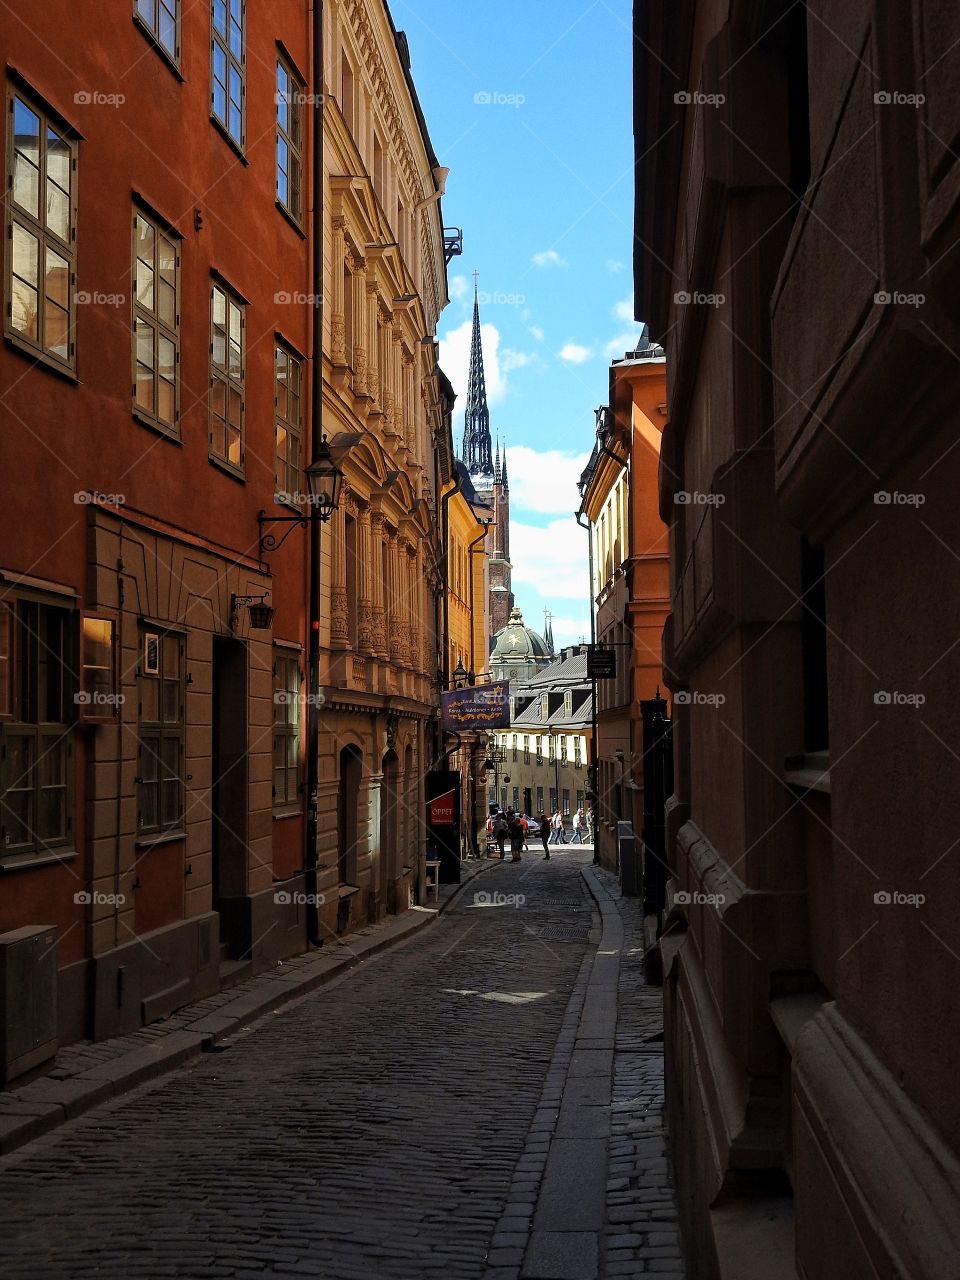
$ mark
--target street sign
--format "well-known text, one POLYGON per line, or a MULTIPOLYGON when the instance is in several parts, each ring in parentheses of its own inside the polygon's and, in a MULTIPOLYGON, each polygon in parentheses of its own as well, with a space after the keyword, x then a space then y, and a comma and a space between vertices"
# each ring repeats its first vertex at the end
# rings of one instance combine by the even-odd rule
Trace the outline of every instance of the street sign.
POLYGON ((587 674, 589 679, 604 679, 616 677, 616 648, 600 645, 588 645, 587 650, 587 674))
POLYGON ((482 685, 441 693, 442 720, 444 729, 449 732, 460 732, 508 728, 510 721, 509 686, 508 681, 495 681, 482 685))

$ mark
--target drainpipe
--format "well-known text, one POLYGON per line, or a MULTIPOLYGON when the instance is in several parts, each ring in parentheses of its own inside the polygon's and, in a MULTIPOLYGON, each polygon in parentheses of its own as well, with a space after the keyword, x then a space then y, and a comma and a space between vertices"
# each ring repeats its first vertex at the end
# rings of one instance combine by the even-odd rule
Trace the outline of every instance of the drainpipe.
MULTIPOLYGON (((309 526, 308 668, 307 757, 306 783, 307 803, 305 866, 306 928, 308 945, 322 946, 318 901, 318 830, 320 650, 321 522, 315 505, 311 504, 309 526)), ((322 303, 323 237, 322 201, 323 143, 323 44, 322 3, 313 0, 313 70, 312 205, 313 211, 312 260, 311 407, 311 462, 318 458, 322 435, 322 345, 323 323, 322 303)))

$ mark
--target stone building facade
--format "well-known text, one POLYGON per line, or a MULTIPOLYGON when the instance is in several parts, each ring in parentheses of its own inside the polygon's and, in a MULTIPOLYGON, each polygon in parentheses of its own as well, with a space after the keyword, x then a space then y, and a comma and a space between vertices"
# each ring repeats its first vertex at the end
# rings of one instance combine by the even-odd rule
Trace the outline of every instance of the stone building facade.
POLYGON ((322 686, 318 859, 321 927, 338 933, 409 905, 423 881, 423 775, 438 753, 435 721, 442 650, 443 550, 438 496, 452 462, 448 400, 437 365, 436 325, 448 297, 440 199, 443 181, 411 80, 408 48, 382 2, 325 6, 325 81, 331 86, 324 139, 324 295, 330 301, 324 347, 323 428, 345 476, 343 499, 329 526, 323 592, 331 607, 321 610, 322 686))
POLYGON ((693 1277, 741 1276, 762 1256, 764 1276, 952 1278, 960 1255, 960 1105, 956 1088, 957 1032, 952 1019, 960 938, 955 906, 960 532, 957 516, 958 282, 960 275, 960 13, 942 0, 837 5, 645 0, 635 6, 637 194, 636 307, 668 354, 669 407, 660 463, 661 512, 670 525, 672 600, 663 659, 674 698, 675 794, 669 806, 672 911, 663 948, 670 1124, 693 1277))

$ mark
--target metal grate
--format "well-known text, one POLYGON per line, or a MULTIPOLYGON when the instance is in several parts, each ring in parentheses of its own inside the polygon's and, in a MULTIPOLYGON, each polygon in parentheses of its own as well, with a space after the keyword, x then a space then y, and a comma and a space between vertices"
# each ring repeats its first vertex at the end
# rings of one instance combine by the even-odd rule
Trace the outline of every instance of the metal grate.
POLYGON ((566 941, 582 943, 587 943, 589 936, 589 927, 585 925, 549 925, 540 929, 539 936, 546 941, 566 941))

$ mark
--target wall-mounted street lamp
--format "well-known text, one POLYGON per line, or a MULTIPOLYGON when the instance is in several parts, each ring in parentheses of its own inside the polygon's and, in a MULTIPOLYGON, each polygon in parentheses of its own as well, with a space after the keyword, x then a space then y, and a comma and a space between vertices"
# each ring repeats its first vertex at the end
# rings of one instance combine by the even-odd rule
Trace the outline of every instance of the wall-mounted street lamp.
POLYGON ((469 674, 463 665, 462 659, 460 659, 452 675, 453 686, 457 691, 467 687, 469 674))
POLYGON ((231 599, 230 624, 232 630, 236 630, 240 605, 247 605, 251 627, 258 629, 269 629, 271 625, 275 611, 273 607, 267 603, 265 594, 257 595, 242 595, 232 594, 231 599))
POLYGON ((313 518, 323 523, 329 520, 338 507, 344 475, 334 460, 327 437, 323 436, 316 455, 305 471, 309 511, 302 515, 270 517, 263 509, 258 514, 260 558, 262 562, 264 553, 279 548, 295 527, 307 528, 313 518), (265 531, 266 526, 287 523, 290 527, 278 538, 275 533, 265 531))

